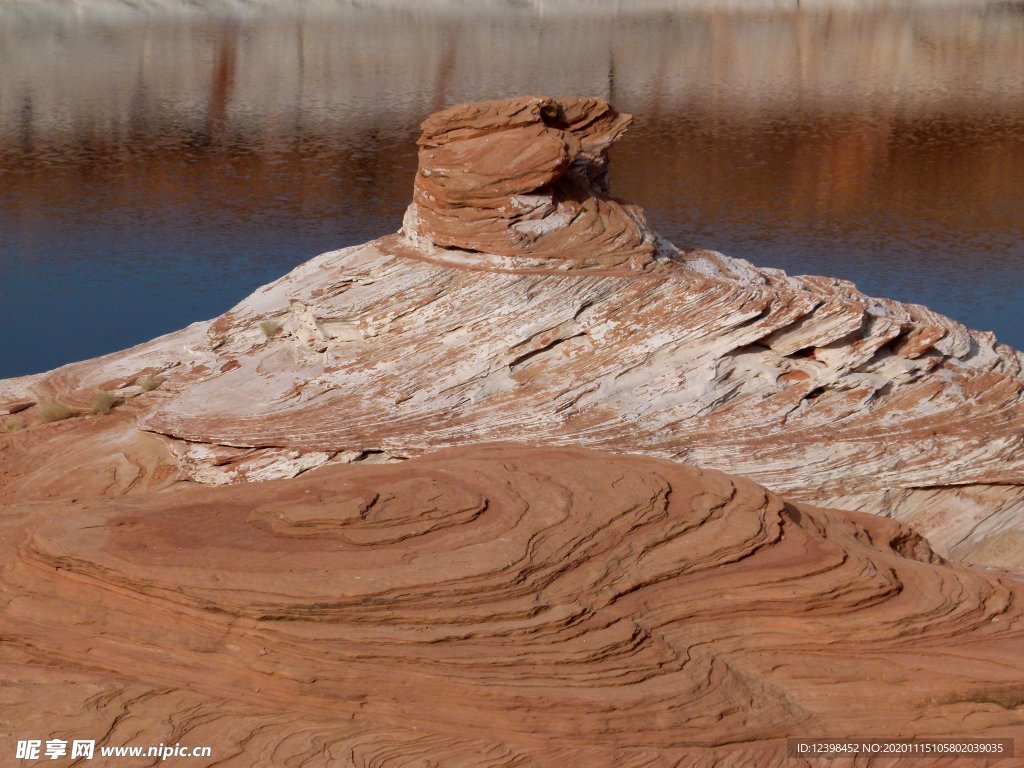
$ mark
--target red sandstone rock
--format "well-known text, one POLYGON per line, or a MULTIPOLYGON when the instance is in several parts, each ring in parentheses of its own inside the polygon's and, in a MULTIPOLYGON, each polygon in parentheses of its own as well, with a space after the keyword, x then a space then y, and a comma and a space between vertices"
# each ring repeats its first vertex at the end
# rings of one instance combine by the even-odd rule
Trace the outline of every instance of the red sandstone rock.
MULTIPOLYGON (((711 252, 673 248, 647 229, 639 213, 607 197, 606 149, 629 123, 602 101, 527 99, 458 106, 426 120, 415 197, 402 234, 313 259, 217 318, 120 353, 0 384, 0 408, 19 411, 17 428, 0 434, 0 730, 29 738, 101 738, 107 744, 177 742, 213 746, 217 766, 309 765, 787 766, 785 736, 1010 736, 1024 741, 1021 576, 945 564, 932 551, 988 565, 1024 565, 1024 356, 925 308, 865 296, 843 281, 787 275, 711 252), (752 481, 649 457, 619 457, 554 443, 636 452, 739 472, 818 505, 847 505, 912 521, 933 543, 893 520, 784 502, 752 481), (112 390, 120 402, 110 414, 40 423, 41 403, 61 403, 87 413, 98 390, 112 390), (457 448, 404 461, 438 448, 499 440, 536 444, 457 448)), ((918 758, 884 765, 947 764, 918 758)), ((971 764, 1015 766, 1015 757, 971 764)))
MULTIPOLYGON (((572 101, 526 98, 450 108, 424 122, 422 167, 438 174, 417 177, 417 201, 428 183, 438 190, 433 214, 414 201, 402 234, 318 257, 255 293, 223 316, 125 352, 0 384, 0 402, 64 402, 86 411, 101 388, 132 398, 142 374, 164 373, 167 384, 136 397, 100 435, 64 422, 0 436, 0 493, 12 500, 54 495, 53 475, 68 468, 66 450, 81 458, 80 481, 117 492, 146 486, 159 448, 161 473, 212 484, 292 476, 324 463, 360 459, 397 460, 440 447, 498 440, 576 444, 670 458, 741 474, 804 502, 885 514, 912 524, 945 556, 988 565, 1024 566, 1024 356, 924 307, 865 296, 848 282, 822 277, 793 277, 712 252, 675 248, 649 232, 629 210, 605 198, 605 150, 627 121, 596 98, 572 101), (500 201, 537 184, 556 211, 578 204, 619 212, 594 229, 583 214, 558 227, 560 213, 542 217, 547 234, 522 243, 514 229, 519 216, 500 201), (579 200, 564 197, 565 184, 588 186, 579 200), (265 319, 282 325, 271 339, 259 329, 265 319), (458 240, 475 231, 491 245, 458 240), (604 238, 628 230, 640 238, 604 238)), ((31 423, 36 408, 16 417, 31 423)))
POLYGON ((19 400, 21 401, 4 402, 0 404, 0 416, 13 415, 32 407, 37 404, 33 401, 29 400, 19 400))
POLYGON ((515 99, 459 105, 433 115, 423 123, 413 203, 404 220, 405 235, 437 246, 515 257, 572 260, 578 266, 646 265, 655 254, 654 238, 639 210, 608 197, 607 149, 628 127, 633 118, 618 113, 598 98, 559 100, 526 97, 515 99))
MULTIPOLYGON (((96 738, 107 744, 210 744, 214 759, 192 763, 245 768, 256 765, 811 766, 785 756, 785 736, 1024 737, 1020 684, 1024 676, 1024 588, 1012 580, 942 563, 910 529, 879 517, 790 505, 750 481, 663 461, 570 449, 497 445, 446 451, 396 466, 334 465, 291 480, 213 488, 181 484, 169 491, 118 498, 7 505, 0 520, 0 632, 3 636, 0 730, 49 738, 96 738)), ((856 765, 929 766, 947 762, 915 758, 856 765)), ((1014 757, 971 765, 1013 766, 1014 757)))

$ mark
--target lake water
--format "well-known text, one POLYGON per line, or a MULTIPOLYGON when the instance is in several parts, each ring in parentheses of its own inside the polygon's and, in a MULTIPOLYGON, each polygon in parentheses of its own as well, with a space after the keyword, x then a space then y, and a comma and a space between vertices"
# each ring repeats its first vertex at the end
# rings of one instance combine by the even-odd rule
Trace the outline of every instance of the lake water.
POLYGON ((727 5, 660 2, 661 11, 574 14, 539 2, 481 5, 456 13, 443 2, 365 9, 353 4, 246 6, 207 15, 73 4, 64 10, 12 0, 0 7, 0 377, 25 374, 122 348, 222 312, 257 287, 315 254, 396 231, 411 193, 418 122, 432 111, 455 102, 519 94, 598 95, 636 116, 635 126, 613 153, 612 191, 645 207, 653 224, 676 242, 705 246, 795 273, 827 274, 852 279, 867 293, 923 303, 1024 349, 1024 3, 880 3, 865 11, 827 3, 738 11, 727 5))

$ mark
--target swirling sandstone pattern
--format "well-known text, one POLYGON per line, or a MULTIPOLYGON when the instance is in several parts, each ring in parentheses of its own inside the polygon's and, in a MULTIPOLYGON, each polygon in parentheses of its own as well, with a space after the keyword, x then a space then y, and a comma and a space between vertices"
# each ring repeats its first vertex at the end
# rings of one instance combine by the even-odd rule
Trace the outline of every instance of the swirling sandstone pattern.
MULTIPOLYGON (((749 481, 673 463, 576 449, 493 446, 448 450, 399 465, 334 465, 289 480, 218 488, 190 487, 129 498, 9 506, 4 512, 0 570, 3 642, 0 728, 115 744, 176 743, 213 746, 217 766, 758 766, 806 764, 785 757, 785 735, 1024 736, 1020 681, 1024 679, 1022 585, 938 561, 921 538, 893 520, 792 505, 749 481)), ((1012 758, 971 764, 1011 766, 1012 758)), ((915 758, 905 765, 940 764, 915 758)))
POLYGON ((413 201, 405 217, 404 230, 408 237, 433 244, 506 257, 509 264, 526 262, 524 258, 572 260, 574 267, 630 265, 638 269, 651 261, 655 251, 654 239, 640 211, 608 197, 607 150, 632 122, 631 116, 618 113, 600 98, 574 99, 524 98, 456 106, 433 115, 423 123, 413 201))
MULTIPOLYGON (((639 212, 607 196, 606 148, 629 123, 601 100, 523 99, 454 107, 425 122, 414 200, 401 233, 313 259, 221 316, 121 353, 0 384, 0 730, 18 738, 99 738, 104 743, 212 745, 217 766, 786 766, 785 736, 1024 736, 1024 620, 1020 574, 947 565, 911 528, 882 517, 786 502, 750 480, 663 460, 669 458, 746 474, 799 499, 855 507, 913 521, 940 551, 967 561, 1010 566, 1024 564, 1024 356, 927 309, 864 296, 840 280, 788 276, 711 252, 675 248, 650 231, 639 212), (112 413, 86 416, 97 390, 117 397, 112 413), (41 424, 55 401, 73 409, 72 418, 41 424), (626 458, 566 444, 650 454, 626 458)), ((1012 767, 1011 757, 974 763, 1012 767)))
MULTIPOLYGON (((629 122, 601 100, 520 99, 454 107, 425 121, 414 198, 403 233, 315 258, 245 300, 221 317, 123 353, 66 367, 45 375, 0 382, 0 408, 57 399, 86 408, 99 388, 133 399, 120 421, 73 443, 85 463, 75 494, 104 480, 109 494, 185 478, 213 484, 290 476, 331 461, 398 460, 440 447, 498 440, 581 445, 671 458, 748 476, 797 500, 888 515, 913 524, 941 554, 972 563, 1024 566, 1024 356, 925 307, 865 296, 848 282, 821 277, 794 277, 713 252, 673 247, 647 228, 640 214, 607 197, 605 150, 629 122), (154 372, 169 376, 160 391, 138 394, 137 376, 154 372), (528 211, 512 202, 525 194, 539 206, 528 211)), ((0 489, 12 499, 61 493, 51 474, 58 458, 50 437, 72 427, 58 426, 1 439, 0 489)))

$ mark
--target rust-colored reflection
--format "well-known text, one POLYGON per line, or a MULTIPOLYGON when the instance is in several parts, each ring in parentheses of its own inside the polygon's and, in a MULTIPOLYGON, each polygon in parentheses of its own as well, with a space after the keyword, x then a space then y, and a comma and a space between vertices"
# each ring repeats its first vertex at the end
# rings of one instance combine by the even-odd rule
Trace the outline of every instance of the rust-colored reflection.
POLYGON ((910 119, 857 114, 839 115, 796 114, 763 121, 745 121, 694 112, 640 123, 615 158, 616 190, 645 205, 663 225, 684 233, 689 212, 699 211, 698 220, 771 217, 778 230, 800 231, 826 225, 848 232, 857 229, 884 240, 887 230, 939 232, 943 229, 979 236, 995 231, 1024 236, 1024 191, 1020 181, 1024 166, 1024 115, 992 117, 962 116, 910 119))
POLYGON ((656 225, 677 241, 698 243, 795 272, 825 273, 855 279, 866 291, 923 302, 1024 348, 1024 72, 1024 16, 1012 4, 751 13, 714 8, 653 14, 575 16, 519 10, 450 14, 424 3, 415 11, 335 10, 220 19, 0 13, 0 377, 39 370, 73 359, 119 348, 223 311, 253 288, 313 254, 396 230, 411 193, 417 124, 426 114, 450 102, 528 93, 601 95, 638 118, 635 127, 613 156, 613 191, 645 206, 656 225))

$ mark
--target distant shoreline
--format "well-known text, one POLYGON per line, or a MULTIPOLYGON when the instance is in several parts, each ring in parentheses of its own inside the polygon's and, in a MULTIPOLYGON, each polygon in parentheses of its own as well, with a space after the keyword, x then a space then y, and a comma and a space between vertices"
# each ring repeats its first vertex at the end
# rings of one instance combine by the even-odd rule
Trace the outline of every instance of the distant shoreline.
POLYGON ((905 9, 910 10, 997 7, 1019 8, 1024 13, 1024 0, 527 0, 284 0, 123 0, 0 0, 0 19, 5 13, 32 14, 96 13, 114 15, 188 15, 210 13, 318 13, 384 11, 471 15, 525 15, 594 16, 620 13, 631 14, 662 13, 680 11, 722 11, 734 13, 773 13, 831 11, 859 12, 880 9, 905 9))

